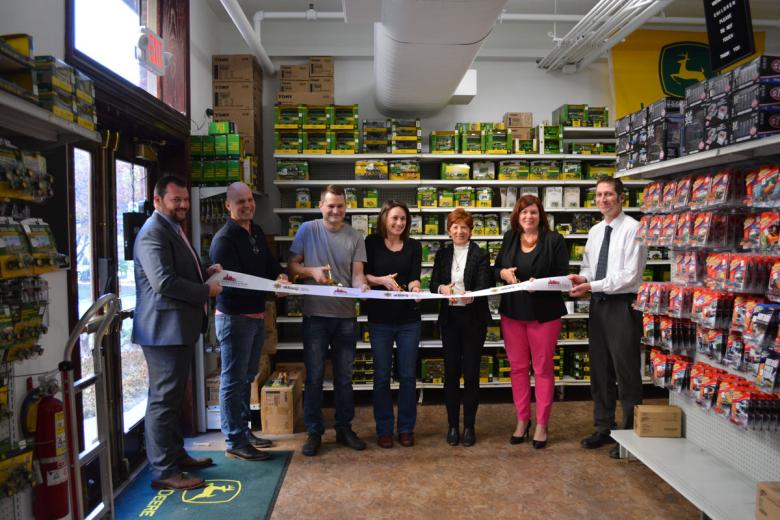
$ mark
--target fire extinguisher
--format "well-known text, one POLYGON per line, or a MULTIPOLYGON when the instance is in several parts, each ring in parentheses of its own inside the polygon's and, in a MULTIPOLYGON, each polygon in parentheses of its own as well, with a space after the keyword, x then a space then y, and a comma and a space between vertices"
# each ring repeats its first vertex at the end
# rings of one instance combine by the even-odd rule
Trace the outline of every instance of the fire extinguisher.
POLYGON ((33 434, 34 444, 33 456, 39 470, 40 480, 33 488, 33 512, 36 520, 53 520, 65 517, 69 512, 68 489, 68 471, 66 457, 67 446, 65 416, 63 403, 52 395, 57 392, 57 381, 50 380, 42 383, 27 396, 23 405, 22 417, 26 417, 27 429, 34 424, 36 428, 28 433, 33 434))

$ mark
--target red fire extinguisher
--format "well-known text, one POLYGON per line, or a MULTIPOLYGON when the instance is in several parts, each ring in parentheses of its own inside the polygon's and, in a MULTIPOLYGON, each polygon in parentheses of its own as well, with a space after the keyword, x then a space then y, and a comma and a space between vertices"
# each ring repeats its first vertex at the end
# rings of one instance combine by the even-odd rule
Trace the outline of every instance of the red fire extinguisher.
POLYGON ((69 512, 68 489, 68 471, 66 457, 67 446, 64 404, 50 394, 56 392, 56 382, 53 387, 44 383, 28 395, 23 406, 22 417, 27 416, 27 427, 35 423, 33 455, 40 471, 41 482, 33 486, 33 512, 36 520, 53 520, 65 517, 69 512), (37 416, 33 423, 32 414, 37 416))

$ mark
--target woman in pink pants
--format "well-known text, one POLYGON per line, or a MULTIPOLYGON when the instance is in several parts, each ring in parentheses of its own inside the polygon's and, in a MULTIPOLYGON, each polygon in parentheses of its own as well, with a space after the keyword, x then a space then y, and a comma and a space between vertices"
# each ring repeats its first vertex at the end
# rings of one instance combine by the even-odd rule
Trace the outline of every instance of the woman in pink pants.
MULTIPOLYGON (((529 366, 533 366, 535 382, 536 422, 532 446, 538 450, 547 446, 548 425, 554 394, 554 378, 553 359, 561 326, 561 316, 566 314, 562 293, 546 291, 533 292, 519 291, 502 295, 500 309, 502 334, 511 368, 512 391, 518 419, 516 429, 510 440, 510 444, 518 444, 528 437, 531 425, 530 404, 530 383, 529 366)), ((504 236, 501 249, 494 264, 495 275, 505 283, 512 284, 527 280, 568 274, 568 252, 562 236, 551 230, 540 199, 532 195, 524 195, 517 201, 511 216, 511 228, 504 236)))

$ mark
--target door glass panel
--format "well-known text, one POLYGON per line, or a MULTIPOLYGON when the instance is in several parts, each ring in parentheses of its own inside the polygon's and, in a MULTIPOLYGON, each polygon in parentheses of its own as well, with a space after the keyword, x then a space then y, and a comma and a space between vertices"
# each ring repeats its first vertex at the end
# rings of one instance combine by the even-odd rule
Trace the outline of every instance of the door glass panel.
POLYGON ((75 206, 76 263, 78 295, 78 316, 82 316, 94 301, 93 292, 94 267, 92 260, 92 221, 91 204, 92 196, 91 187, 92 155, 85 150, 74 148, 75 206))
MULTIPOLYGON (((134 261, 124 259, 124 243, 123 212, 140 212, 148 194, 147 185, 147 168, 124 161, 116 161, 116 211, 117 233, 117 277, 120 297, 123 310, 133 309, 135 305, 134 261)), ((131 343, 132 319, 124 319, 121 326, 120 339, 122 383, 123 420, 125 433, 143 417, 146 404, 148 378, 146 364, 141 347, 131 343)))

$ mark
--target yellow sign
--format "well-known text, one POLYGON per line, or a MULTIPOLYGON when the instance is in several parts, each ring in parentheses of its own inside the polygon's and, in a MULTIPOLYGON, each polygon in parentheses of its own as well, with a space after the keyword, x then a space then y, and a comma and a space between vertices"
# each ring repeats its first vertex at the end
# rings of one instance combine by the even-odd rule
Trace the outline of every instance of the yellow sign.
POLYGON ((241 482, 237 480, 206 480, 207 484, 205 488, 185 491, 182 496, 182 501, 186 503, 197 504, 217 504, 230 502, 240 494, 241 490, 241 482))
MULTIPOLYGON (((615 103, 616 118, 620 118, 664 97, 677 97, 682 98, 686 87, 713 75, 710 65, 707 34, 703 32, 693 32, 637 30, 610 51, 610 67, 615 103)), ((754 33, 756 54, 741 61, 726 69, 729 70, 763 53, 764 49, 765 32, 754 33)))

